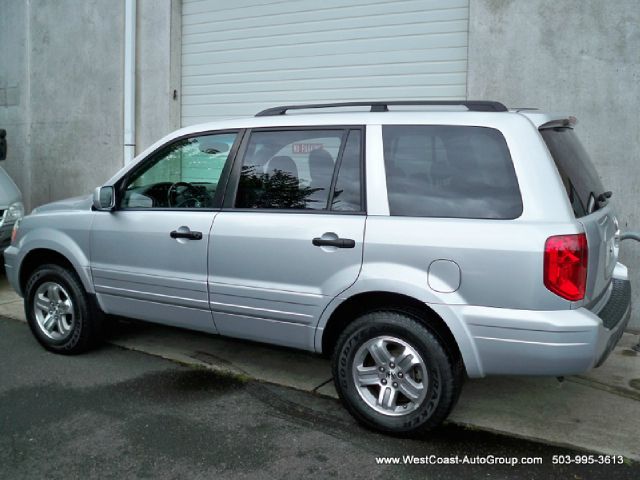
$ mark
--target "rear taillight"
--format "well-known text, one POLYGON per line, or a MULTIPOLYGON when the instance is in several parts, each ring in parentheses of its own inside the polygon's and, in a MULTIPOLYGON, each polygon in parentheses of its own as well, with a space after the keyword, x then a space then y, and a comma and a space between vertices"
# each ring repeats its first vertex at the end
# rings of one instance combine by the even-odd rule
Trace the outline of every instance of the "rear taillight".
POLYGON ((588 253, 587 239, 585 233, 577 234, 553 236, 546 239, 544 254, 544 284, 548 289, 561 297, 571 301, 575 301, 583 299, 585 295, 587 273, 588 253))

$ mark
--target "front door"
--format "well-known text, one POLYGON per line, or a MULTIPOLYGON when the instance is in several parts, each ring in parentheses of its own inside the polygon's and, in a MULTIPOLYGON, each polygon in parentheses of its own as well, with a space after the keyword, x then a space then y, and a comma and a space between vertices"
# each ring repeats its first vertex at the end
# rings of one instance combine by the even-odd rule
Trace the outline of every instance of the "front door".
POLYGON ((216 325, 221 334, 307 349, 313 348, 315 326, 323 310, 329 302, 357 280, 362 260, 365 219, 361 176, 363 131, 357 127, 326 127, 322 129, 304 129, 254 130, 244 142, 233 170, 223 210, 217 216, 213 225, 209 259, 210 300, 216 325))
POLYGON ((207 256, 210 230, 222 199, 222 192, 217 187, 237 137, 237 132, 223 132, 183 138, 162 148, 130 171, 116 188, 121 193, 117 209, 112 212, 96 212, 91 233, 91 269, 98 301, 107 313, 212 332, 216 332, 210 311, 207 284, 207 256))

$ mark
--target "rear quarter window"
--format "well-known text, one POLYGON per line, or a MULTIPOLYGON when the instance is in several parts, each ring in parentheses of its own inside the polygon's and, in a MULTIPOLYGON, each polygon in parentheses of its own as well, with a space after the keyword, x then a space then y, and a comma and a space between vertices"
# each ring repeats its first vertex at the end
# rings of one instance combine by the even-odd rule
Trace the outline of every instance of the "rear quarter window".
POLYGON ((541 128, 540 132, 553 158, 566 190, 567 195, 577 218, 582 217, 596 210, 598 206, 597 197, 604 192, 604 187, 591 160, 571 127, 541 128))
POLYGON ((491 128, 463 126, 425 126, 403 125, 383 127, 384 158, 385 162, 390 213, 397 216, 436 217, 489 219, 514 219, 522 214, 522 199, 506 140, 499 131, 491 128))

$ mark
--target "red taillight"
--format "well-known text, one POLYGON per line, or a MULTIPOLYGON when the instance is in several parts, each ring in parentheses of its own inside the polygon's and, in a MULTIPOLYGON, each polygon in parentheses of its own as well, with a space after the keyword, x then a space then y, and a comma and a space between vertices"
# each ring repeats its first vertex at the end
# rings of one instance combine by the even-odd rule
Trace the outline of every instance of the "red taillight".
POLYGON ((565 299, 575 301, 583 299, 585 295, 587 273, 588 255, 587 239, 585 233, 580 234, 562 235, 549 237, 546 241, 544 255, 544 285, 551 291, 565 299))

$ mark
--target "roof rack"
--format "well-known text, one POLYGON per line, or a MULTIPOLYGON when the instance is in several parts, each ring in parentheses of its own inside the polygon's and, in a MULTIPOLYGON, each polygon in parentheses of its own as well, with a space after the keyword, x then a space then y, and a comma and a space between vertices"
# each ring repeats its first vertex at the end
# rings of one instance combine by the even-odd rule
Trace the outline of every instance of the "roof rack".
POLYGON ((290 105, 274 107, 263 110, 256 114, 255 117, 284 115, 290 110, 315 109, 341 107, 371 107, 370 112, 384 112, 389 111, 388 106, 465 106, 469 111, 490 112, 505 112, 509 110, 502 103, 494 101, 481 101, 465 100, 419 101, 402 100, 398 101, 344 102, 317 104, 295 105, 290 105))

